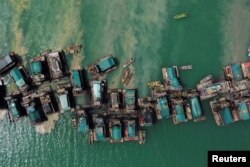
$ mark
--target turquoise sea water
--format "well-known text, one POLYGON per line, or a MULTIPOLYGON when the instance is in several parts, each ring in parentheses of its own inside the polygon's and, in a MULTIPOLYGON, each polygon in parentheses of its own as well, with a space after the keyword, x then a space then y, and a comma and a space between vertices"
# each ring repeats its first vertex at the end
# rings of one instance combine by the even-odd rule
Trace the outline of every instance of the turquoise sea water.
MULTIPOLYGON (((135 56, 136 60, 133 66, 134 78, 129 86, 138 88, 140 96, 150 95, 146 85, 147 81, 156 80, 162 80, 161 71, 162 67, 175 64, 180 65, 193 64, 194 70, 181 73, 181 79, 186 88, 193 87, 203 77, 208 74, 219 76, 222 72, 222 66, 228 63, 247 60, 246 51, 249 44, 250 28, 250 5, 247 0, 220 0, 201 1, 195 0, 157 0, 153 1, 147 0, 74 0, 62 2, 58 0, 51 1, 47 0, 42 1, 36 0, 0 0, 0 55, 5 54, 12 50, 24 56, 24 63, 44 50, 49 48, 56 49, 64 48, 73 43, 84 43, 84 50, 80 56, 76 56, 70 59, 69 63, 73 66, 86 65, 106 54, 114 54, 122 65, 130 56, 135 56), (174 14, 185 11, 191 14, 187 19, 177 21, 173 19, 174 14)), ((147 129, 147 141, 145 145, 134 143, 113 144, 105 143, 97 143, 90 146, 87 138, 78 133, 72 128, 70 116, 66 113, 62 114, 51 133, 42 135, 37 133, 26 118, 14 124, 9 124, 7 119, 0 121, 0 166, 79 166, 100 167, 124 166, 150 167, 154 166, 165 167, 181 167, 206 166, 207 150, 227 149, 244 150, 250 149, 250 133, 248 129, 250 125, 249 121, 237 123, 226 127, 216 127, 207 102, 204 102, 203 109, 208 117, 205 122, 174 125, 170 119, 160 121, 154 126, 147 129)), ((109 87, 121 87, 120 79, 124 69, 120 68, 108 76, 109 87)))

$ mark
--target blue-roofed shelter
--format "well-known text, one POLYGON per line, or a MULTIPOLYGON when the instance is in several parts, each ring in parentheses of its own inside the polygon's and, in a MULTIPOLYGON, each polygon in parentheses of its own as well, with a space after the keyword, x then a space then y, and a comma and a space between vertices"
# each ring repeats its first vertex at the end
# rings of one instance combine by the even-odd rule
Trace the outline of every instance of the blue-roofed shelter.
POLYGON ((171 86, 175 88, 176 89, 182 89, 182 87, 180 83, 177 78, 176 71, 174 67, 168 67, 167 70, 168 78, 169 76, 171 86))
POLYGON ((103 59, 99 62, 98 63, 98 67, 100 68, 101 72, 104 72, 116 66, 116 65, 115 61, 113 57, 107 57, 103 59))
POLYGON ((239 104, 240 116, 241 119, 244 120, 249 120, 250 119, 250 115, 247 104, 244 102, 243 102, 239 104))
POLYGON ((68 97, 68 95, 66 94, 62 94, 58 96, 60 97, 59 98, 61 109, 64 110, 69 110, 70 108, 68 97))
POLYGON ((8 107, 10 112, 11 112, 13 118, 16 119, 19 117, 20 117, 20 112, 19 114, 20 110, 19 112, 17 101, 10 101, 12 102, 8 103, 8 107))
POLYGON ((136 97, 135 98, 136 94, 136 90, 134 89, 126 89, 125 98, 126 107, 133 108, 135 107, 136 97))
POLYGON ((232 71, 234 79, 235 80, 239 81, 243 79, 243 74, 242 69, 240 64, 232 64, 231 67, 232 67, 232 71))
POLYGON ((200 103, 197 97, 193 97, 190 99, 191 105, 192 116, 195 118, 198 118, 202 116, 202 112, 201 108, 200 103))
POLYGON ((103 91, 102 81, 93 81, 92 84, 93 97, 94 101, 101 101, 102 97, 103 91))
POLYGON ((37 122, 41 120, 41 117, 39 113, 34 107, 35 106, 29 106, 27 109, 27 111, 30 121, 34 123, 35 122, 37 122))
POLYGON ((113 126, 112 127, 112 138, 116 140, 120 140, 122 137, 121 131, 121 127, 116 125, 115 125, 113 126))
POLYGON ((178 122, 185 122, 186 120, 184 109, 183 105, 179 105, 179 104, 175 106, 176 110, 176 118, 178 122))
POLYGON ((19 88, 25 85, 26 83, 24 79, 24 77, 21 72, 20 69, 19 69, 16 67, 11 70, 10 74, 14 80, 16 84, 19 88))
POLYGON ((160 109, 161 116, 164 118, 168 118, 170 115, 170 110, 168 105, 168 101, 167 97, 163 96, 165 97, 158 98, 157 101, 158 108, 160 109))
POLYGON ((222 118, 225 124, 228 124, 233 123, 233 119, 232 114, 229 108, 227 107, 223 109, 222 114, 222 118))
POLYGON ((34 61, 32 62, 31 63, 31 69, 33 74, 36 75, 43 73, 42 72, 42 63, 39 61, 34 61))
POLYGON ((128 137, 135 137, 135 124, 129 124, 128 127, 128 137))
POLYGON ((101 127, 98 127, 94 130, 96 130, 96 136, 97 140, 105 140, 104 127, 100 126, 101 127))
POLYGON ((79 122, 78 131, 84 133, 85 133, 89 131, 89 127, 87 123, 86 117, 81 117, 79 118, 79 122))
POLYGON ((81 74, 79 70, 72 70, 72 78, 73 84, 75 87, 82 88, 81 75, 80 77, 81 74))

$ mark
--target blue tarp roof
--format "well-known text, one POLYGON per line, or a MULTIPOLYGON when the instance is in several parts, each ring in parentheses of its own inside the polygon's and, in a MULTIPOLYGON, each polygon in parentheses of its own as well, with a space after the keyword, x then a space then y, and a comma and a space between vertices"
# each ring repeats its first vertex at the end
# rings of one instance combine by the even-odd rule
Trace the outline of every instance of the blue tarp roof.
POLYGON ((31 62, 31 69, 34 75, 35 74, 36 75, 41 73, 42 71, 42 65, 40 61, 34 61, 36 62, 31 62))
POLYGON ((169 76, 171 86, 177 89, 181 89, 182 87, 179 82, 177 78, 176 72, 174 67, 168 67, 167 70, 168 78, 169 76))
POLYGON ((20 87, 24 86, 26 84, 24 80, 23 76, 20 70, 21 69, 19 69, 15 67, 10 73, 10 74, 13 78, 16 83, 17 86, 20 87))
POLYGON ((192 97, 190 101, 191 103, 191 107, 192 115, 194 118, 198 118, 202 116, 202 114, 201 107, 199 101, 197 97, 193 97, 193 99, 192 97))
POLYGON ((112 138, 116 140, 120 140, 122 136, 121 133, 121 127, 119 126, 113 126, 112 129, 112 138))
POLYGON ((233 64, 232 66, 231 64, 234 79, 239 81, 240 80, 244 79, 243 78, 243 73, 241 67, 241 65, 239 64, 233 64))
POLYGON ((13 102, 10 102, 8 106, 9 106, 9 109, 12 114, 13 117, 16 118, 20 117, 20 114, 17 108, 17 102, 15 101, 11 101, 13 102))
POLYGON ((72 78, 74 86, 77 87, 82 88, 82 86, 80 74, 79 70, 73 70, 72 73, 72 78))
POLYGON ((33 122, 41 119, 39 112, 36 110, 35 109, 33 106, 29 106, 27 109, 27 110, 29 117, 30 121, 33 122))
POLYGON ((81 117, 80 116, 79 121, 78 131, 81 132, 85 133, 89 131, 89 127, 87 123, 86 117, 81 117))
POLYGON ((96 136, 97 140, 105 140, 104 128, 103 130, 104 127, 98 127, 94 130, 96 130, 96 136))
POLYGON ((157 100, 157 105, 159 106, 161 115, 163 118, 168 118, 170 115, 170 110, 168 105, 168 101, 167 97, 162 97, 158 99, 157 100))
POLYGON ((177 105, 175 106, 176 110, 176 117, 178 122, 185 122, 186 120, 184 109, 183 105, 177 105))
POLYGON ((226 109, 225 107, 222 113, 222 117, 225 124, 228 124, 233 122, 233 118, 230 110, 227 106, 226 109))
POLYGON ((134 105, 135 103, 135 89, 126 89, 125 97, 125 101, 127 105, 134 105))
POLYGON ((135 137, 135 124, 130 124, 128 127, 128 136, 131 137, 135 137))
POLYGON ((101 86, 102 82, 100 81, 93 81, 93 94, 96 99, 100 99, 102 95, 102 90, 103 92, 102 88, 102 84, 101 86))
POLYGON ((240 116, 242 120, 249 120, 250 118, 250 114, 248 110, 247 104, 243 102, 241 104, 240 102, 239 108, 240 112, 240 116))
POLYGON ((116 64, 113 57, 108 57, 105 59, 101 60, 98 64, 99 67, 102 72, 109 70, 109 69, 114 67, 115 65, 116 67, 116 64))
POLYGON ((59 95, 59 99, 62 111, 63 110, 69 110, 70 108, 68 100, 68 98, 67 94, 61 94, 63 95, 59 95))

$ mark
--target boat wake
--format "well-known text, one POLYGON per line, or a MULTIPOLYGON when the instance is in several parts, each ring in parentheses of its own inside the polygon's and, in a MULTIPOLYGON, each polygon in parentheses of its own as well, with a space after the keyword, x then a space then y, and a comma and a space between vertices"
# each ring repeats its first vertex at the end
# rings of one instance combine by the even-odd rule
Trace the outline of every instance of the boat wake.
POLYGON ((55 113, 53 114, 52 114, 48 116, 48 120, 43 123, 39 125, 36 125, 35 128, 36 132, 40 133, 41 134, 52 133, 50 132, 54 129, 55 125, 59 118, 59 113, 55 113))

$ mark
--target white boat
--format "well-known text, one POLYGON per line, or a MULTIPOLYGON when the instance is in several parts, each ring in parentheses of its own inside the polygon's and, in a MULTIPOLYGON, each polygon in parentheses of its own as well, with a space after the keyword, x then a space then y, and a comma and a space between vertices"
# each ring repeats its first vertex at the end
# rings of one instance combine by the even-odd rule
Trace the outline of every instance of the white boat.
POLYGON ((211 75, 209 75, 200 80, 200 83, 204 83, 212 79, 214 77, 211 75))
POLYGON ((248 55, 250 58, 250 45, 248 48, 248 55))
POLYGON ((179 69, 182 70, 191 70, 193 68, 192 65, 183 65, 185 66, 180 66, 179 69))
POLYGON ((122 66, 125 68, 131 64, 132 63, 133 63, 135 58, 133 57, 132 57, 122 66))

